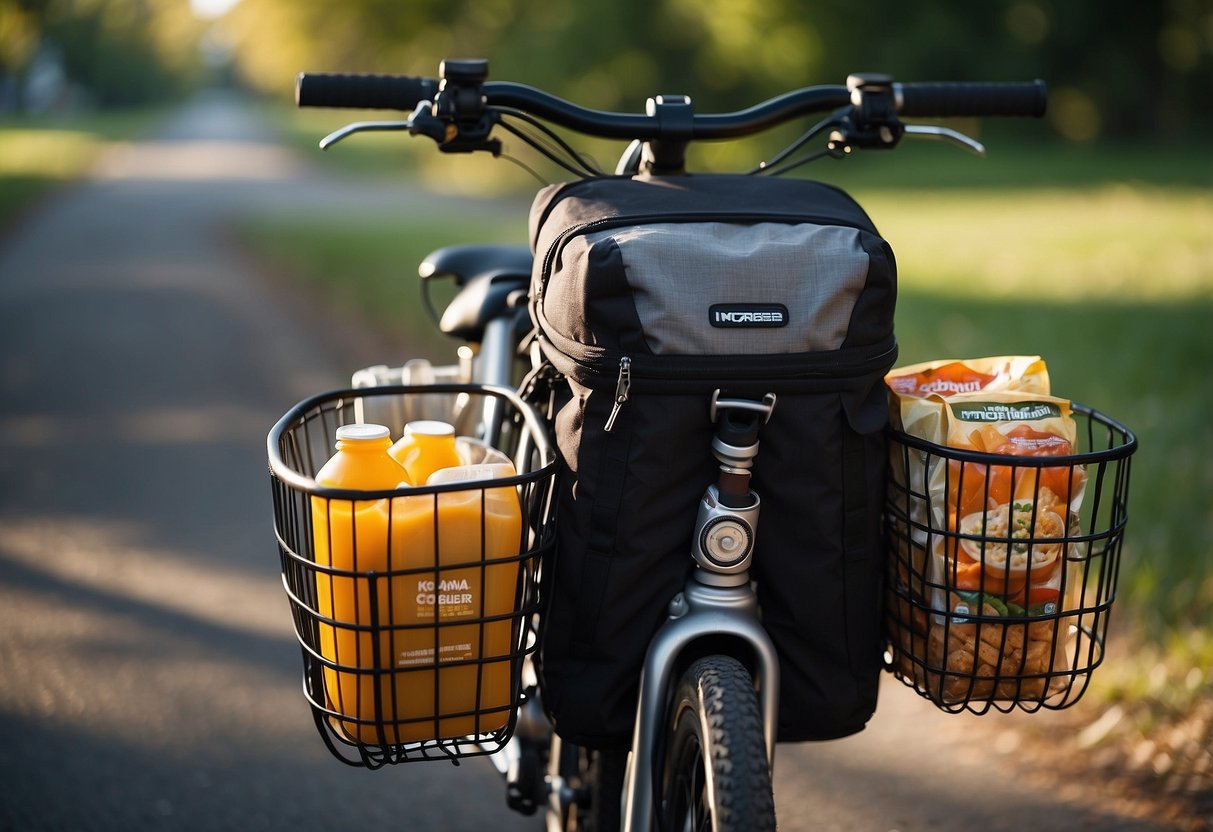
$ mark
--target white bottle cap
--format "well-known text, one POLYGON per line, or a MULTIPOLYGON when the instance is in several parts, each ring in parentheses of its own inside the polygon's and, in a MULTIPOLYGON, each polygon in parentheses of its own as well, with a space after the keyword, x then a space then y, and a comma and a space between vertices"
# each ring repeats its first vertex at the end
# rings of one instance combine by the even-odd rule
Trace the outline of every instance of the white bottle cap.
POLYGON ((418 420, 407 423, 405 427, 405 432, 419 435, 436 437, 449 436, 453 436, 455 432, 454 427, 448 423, 435 420, 418 420))
POLYGON ((385 426, 373 424, 353 424, 337 427, 336 436, 337 441, 346 440, 372 440, 390 437, 390 430, 385 426))

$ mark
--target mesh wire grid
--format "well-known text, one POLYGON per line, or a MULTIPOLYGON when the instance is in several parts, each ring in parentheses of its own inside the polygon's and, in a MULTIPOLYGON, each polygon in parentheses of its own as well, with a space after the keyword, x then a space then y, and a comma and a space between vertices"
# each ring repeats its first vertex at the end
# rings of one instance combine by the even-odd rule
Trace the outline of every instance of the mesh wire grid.
POLYGON ((1110 612, 1114 601, 1128 509, 1130 459, 1138 444, 1131 430, 1089 407, 1074 405, 1079 440, 1076 454, 1064 456, 1003 456, 945 447, 890 430, 890 473, 886 504, 888 559, 886 619, 890 670, 903 682, 947 712, 1061 709, 1079 700, 1104 657, 1110 612))
POLYGON ((295 405, 270 432, 268 449, 282 577, 303 659, 303 691, 325 745, 344 763, 372 768, 414 760, 453 759, 497 752, 510 740, 521 698, 524 659, 534 650, 533 620, 538 609, 538 571, 543 554, 552 548, 554 456, 545 428, 534 412, 510 391, 473 385, 436 385, 424 387, 380 387, 326 393, 295 405), (381 491, 352 491, 318 486, 312 478, 331 455, 336 427, 375 418, 398 437, 411 414, 444 415, 453 423, 471 424, 488 407, 498 428, 491 445, 512 460, 519 474, 505 478, 381 491))

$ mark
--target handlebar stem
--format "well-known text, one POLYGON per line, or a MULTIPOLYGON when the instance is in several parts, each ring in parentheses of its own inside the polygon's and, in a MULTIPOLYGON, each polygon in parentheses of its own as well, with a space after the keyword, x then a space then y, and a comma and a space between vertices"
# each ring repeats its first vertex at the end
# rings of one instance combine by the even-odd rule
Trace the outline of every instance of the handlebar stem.
POLYGON ((689 96, 681 95, 659 95, 646 101, 646 115, 657 119, 656 137, 644 143, 642 150, 641 168, 642 172, 658 175, 675 175, 684 172, 687 146, 695 134, 693 105, 689 96))

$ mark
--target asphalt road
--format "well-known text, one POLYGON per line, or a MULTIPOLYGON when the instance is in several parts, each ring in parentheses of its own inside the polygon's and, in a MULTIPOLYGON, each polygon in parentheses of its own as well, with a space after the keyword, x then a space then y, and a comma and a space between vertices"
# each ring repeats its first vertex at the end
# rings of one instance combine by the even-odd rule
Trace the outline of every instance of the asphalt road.
MULTIPOLYGON (((487 763, 410 765, 374 773, 333 762, 317 736, 299 690, 298 655, 277 573, 264 445, 266 431, 290 404, 310 393, 342 385, 362 355, 282 296, 282 285, 257 275, 224 237, 232 217, 247 212, 377 206, 406 215, 423 204, 418 196, 389 190, 356 191, 309 168, 271 143, 247 107, 213 96, 185 108, 158 136, 108 153, 89 180, 51 197, 0 242, 0 830, 135 830, 540 829, 505 809, 502 785, 487 763)), ((1116 816, 1072 789, 1082 771, 1048 783, 1026 775, 1015 759, 1023 741, 1013 721, 988 723, 945 715, 891 683, 872 726, 854 739, 780 748, 776 774, 777 806, 784 830, 1146 830, 1160 827, 1116 816)), ((366 356, 364 363, 401 360, 401 356, 366 356)))

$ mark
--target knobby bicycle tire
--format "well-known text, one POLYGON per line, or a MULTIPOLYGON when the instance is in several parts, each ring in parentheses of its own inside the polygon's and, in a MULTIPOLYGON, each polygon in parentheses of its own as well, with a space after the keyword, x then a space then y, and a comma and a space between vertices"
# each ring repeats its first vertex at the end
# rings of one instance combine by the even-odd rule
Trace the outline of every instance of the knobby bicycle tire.
POLYGON ((662 781, 661 812, 664 830, 671 832, 768 832, 776 828, 771 778, 763 731, 763 721, 751 675, 739 661, 727 656, 709 656, 694 662, 681 678, 672 707, 662 781))

